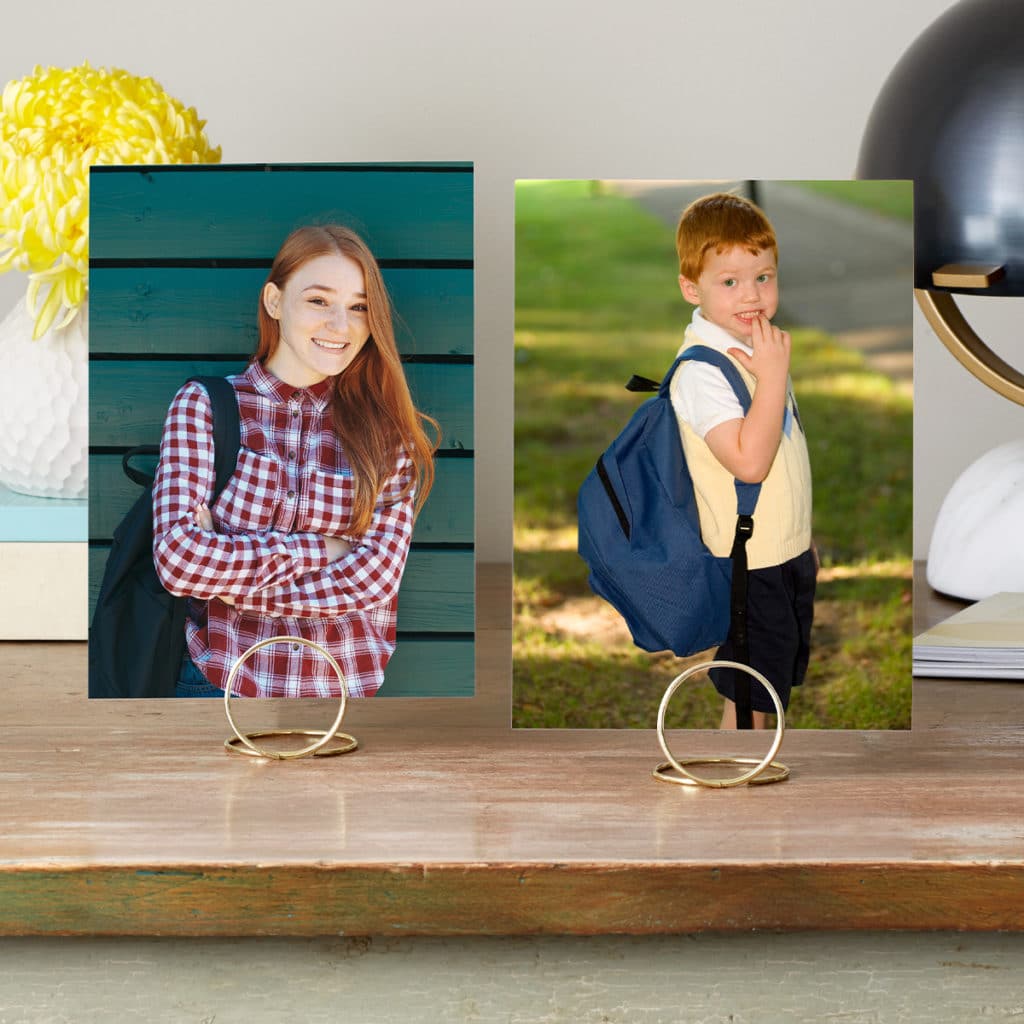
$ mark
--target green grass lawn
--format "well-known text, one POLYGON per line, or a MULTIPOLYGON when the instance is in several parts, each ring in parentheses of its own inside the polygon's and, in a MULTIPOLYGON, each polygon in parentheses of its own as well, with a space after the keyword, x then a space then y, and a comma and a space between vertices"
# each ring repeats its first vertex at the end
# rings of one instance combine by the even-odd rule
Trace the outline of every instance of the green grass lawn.
MULTIPOLYGON (((578 484, 642 399, 622 387, 633 372, 660 379, 676 352, 691 311, 678 292, 673 231, 631 201, 587 181, 519 183, 516 194, 514 725, 559 727, 653 727, 660 697, 671 679, 691 661, 642 652, 633 645, 618 615, 587 589, 585 565, 576 553, 575 506, 578 484)), ((805 686, 794 694, 786 721, 802 727, 907 728, 910 721, 911 535, 911 399, 884 377, 869 371, 858 354, 841 348, 821 330, 794 329, 792 374, 809 442, 814 479, 815 538, 822 558, 811 666, 805 686)), ((668 725, 707 728, 718 723, 721 702, 707 681, 675 696, 668 725)))
POLYGON ((793 181, 792 183, 820 195, 879 213, 891 218, 911 223, 913 219, 913 190, 911 182, 886 180, 830 181, 793 181))

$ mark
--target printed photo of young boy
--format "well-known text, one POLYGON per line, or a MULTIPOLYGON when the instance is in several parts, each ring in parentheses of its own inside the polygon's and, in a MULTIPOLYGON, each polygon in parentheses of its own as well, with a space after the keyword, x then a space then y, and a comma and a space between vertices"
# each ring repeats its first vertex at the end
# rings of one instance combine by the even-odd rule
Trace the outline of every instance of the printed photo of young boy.
MULTIPOLYGON (((769 680, 787 712, 787 724, 812 728, 908 728, 910 723, 912 187, 904 182, 523 181, 517 186, 516 455, 514 723, 522 727, 651 727, 664 688, 683 668, 715 658, 748 664, 769 680), (652 639, 632 621, 630 584, 659 592, 662 606, 691 601, 686 576, 671 560, 650 586, 631 577, 627 559, 620 580, 604 586, 593 566, 602 557, 576 536, 579 486, 641 401, 623 387, 633 373, 666 383, 661 401, 670 403, 683 461, 692 480, 695 525, 710 555, 728 564, 737 535, 737 485, 759 487, 746 554, 745 617, 720 608, 725 624, 704 652, 652 639), (745 406, 728 378, 737 376, 750 395, 745 406), (667 378, 666 371, 684 351, 688 355, 667 378)), ((693 685, 673 699, 671 727, 735 728, 737 691, 755 729, 772 725, 773 701, 756 681, 743 698, 744 672, 714 668, 710 685, 693 685)), ((602 497, 586 491, 579 499, 581 517, 602 497)), ((660 554, 638 551, 640 531, 629 540, 639 559, 660 554)))

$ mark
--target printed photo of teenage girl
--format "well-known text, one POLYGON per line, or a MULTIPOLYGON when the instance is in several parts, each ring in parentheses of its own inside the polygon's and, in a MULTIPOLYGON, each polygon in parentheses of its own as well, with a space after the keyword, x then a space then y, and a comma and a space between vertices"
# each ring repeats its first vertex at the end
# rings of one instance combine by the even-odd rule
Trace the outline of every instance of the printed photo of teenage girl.
POLYGON ((337 697, 342 682, 322 650, 338 662, 347 695, 458 696, 473 693, 472 274, 472 170, 469 165, 415 166, 319 165, 308 167, 111 168, 92 174, 90 565, 90 696, 220 697, 237 663, 230 692, 242 697, 337 697), (273 637, 289 639, 252 650, 273 637))

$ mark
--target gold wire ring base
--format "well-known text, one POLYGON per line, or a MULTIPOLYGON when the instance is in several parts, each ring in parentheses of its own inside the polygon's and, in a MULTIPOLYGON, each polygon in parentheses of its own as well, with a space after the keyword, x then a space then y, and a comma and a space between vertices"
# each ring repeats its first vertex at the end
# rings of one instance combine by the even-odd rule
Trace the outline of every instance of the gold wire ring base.
MULTIPOLYGON (((653 770, 652 775, 661 781, 687 786, 715 785, 717 780, 699 780, 692 773, 689 777, 676 774, 674 766, 668 762, 662 762, 653 770)), ((779 761, 771 761, 758 775, 748 780, 749 785, 763 785, 784 781, 790 777, 790 768, 779 761)), ((698 758, 686 759, 680 763, 686 766, 718 764, 745 765, 759 764, 758 758, 720 757, 718 758, 698 758)))
MULTIPOLYGON (((243 746, 240 738, 236 736, 224 740, 225 748, 233 753, 256 757, 260 756, 276 759, 286 759, 291 756, 289 751, 268 751, 261 748, 259 751, 243 746)), ((349 734, 338 732, 333 734, 333 738, 339 741, 340 745, 320 748, 312 753, 312 757, 327 757, 341 755, 355 750, 358 746, 358 741, 349 734)), ((324 737, 325 733, 321 730, 298 729, 260 731, 246 734, 249 740, 296 735, 324 737)))
POLYGON ((660 704, 657 719, 657 735, 662 750, 668 760, 653 771, 654 776, 664 781, 703 786, 709 788, 727 788, 757 781, 764 783, 781 781, 789 776, 789 769, 773 760, 781 746, 785 730, 784 709, 776 690, 760 672, 739 662, 713 660, 692 666, 676 677, 668 686, 660 704), (768 752, 762 760, 746 758, 701 758, 678 761, 669 749, 665 735, 665 717, 669 701, 677 689, 692 676, 716 667, 731 668, 748 673, 764 686, 774 706, 777 719, 774 740, 768 752), (716 763, 755 766, 733 778, 711 779, 691 773, 685 765, 716 763), (776 774, 759 779, 770 767, 776 770, 776 774), (674 777, 664 773, 673 768, 680 777, 674 777))
POLYGON ((349 735, 338 733, 347 705, 347 690, 342 670, 330 652, 317 643, 301 637, 275 636, 255 643, 236 660, 225 684, 224 699, 225 713, 236 738, 225 740, 225 748, 229 751, 276 760, 293 760, 322 752, 321 757, 348 752, 357 748, 357 741, 349 735), (338 714, 329 730, 270 730, 246 734, 239 730, 233 718, 231 708, 232 685, 239 668, 257 651, 272 644, 285 642, 309 647, 321 654, 331 665, 341 685, 341 692, 338 714), (313 743, 295 750, 269 751, 252 742, 253 738, 282 735, 305 735, 318 737, 313 743), (322 751, 336 735, 345 739, 341 747, 322 751))

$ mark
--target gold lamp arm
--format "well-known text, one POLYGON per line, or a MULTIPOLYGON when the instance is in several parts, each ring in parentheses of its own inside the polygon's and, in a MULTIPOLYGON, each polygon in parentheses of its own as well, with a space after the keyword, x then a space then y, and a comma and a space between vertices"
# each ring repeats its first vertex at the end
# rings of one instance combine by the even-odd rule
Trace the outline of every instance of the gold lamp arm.
MULTIPOLYGON (((915 298, 938 337, 960 363, 975 377, 1001 395, 1024 406, 1024 375, 1005 361, 983 342, 963 316, 952 294, 928 289, 915 289, 915 298)), ((935 285, 984 288, 1000 277, 1002 268, 942 267, 932 275, 935 285)))

